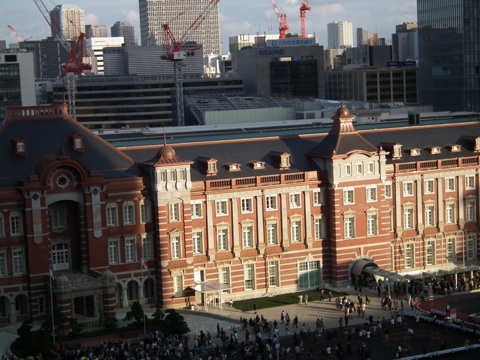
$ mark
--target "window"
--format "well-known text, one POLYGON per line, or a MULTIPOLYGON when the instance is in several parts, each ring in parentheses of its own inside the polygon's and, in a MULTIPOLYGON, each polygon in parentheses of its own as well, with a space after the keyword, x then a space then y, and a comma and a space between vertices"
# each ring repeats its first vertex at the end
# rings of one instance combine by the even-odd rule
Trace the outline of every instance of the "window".
POLYGON ((426 248, 426 264, 429 265, 435 265, 435 250, 434 245, 435 247, 434 241, 427 241, 426 248))
POLYGON ((180 297, 183 296, 183 276, 181 275, 177 275, 173 277, 174 296, 176 297, 180 297))
POLYGON ((404 208, 404 228, 407 229, 413 229, 414 224, 413 223, 413 208, 408 207, 410 208, 404 208))
POLYGON ((17 212, 14 212, 10 214, 10 234, 13 236, 18 235, 22 235, 23 233, 23 223, 21 214, 17 212))
POLYGON ((219 269, 219 282, 225 285, 230 286, 230 268, 228 267, 222 267, 220 268, 219 269))
POLYGON ((275 195, 265 196, 266 206, 266 210, 269 211, 273 210, 277 210, 277 196, 275 195))
POLYGON ((409 181, 407 182, 403 182, 403 195, 406 196, 412 196, 413 194, 413 182, 409 181))
POLYGON ((191 203, 191 208, 192 218, 201 218, 203 217, 202 212, 202 202, 200 201, 196 201, 191 203))
POLYGON ((203 253, 203 232, 200 230, 194 230, 192 234, 193 249, 193 253, 195 254, 199 254, 203 253))
POLYGON ((13 249, 12 252, 13 273, 15 275, 23 274, 25 271, 24 250, 22 249, 13 249))
POLYGON ((352 174, 352 166, 349 162, 349 164, 345 164, 344 167, 344 175, 347 176, 351 176, 352 174))
POLYGON ((301 200, 300 193, 293 193, 291 194, 290 195, 290 208, 297 208, 301 207, 301 200))
POLYGON ((426 194, 430 194, 434 193, 434 181, 433 179, 429 179, 424 181, 424 193, 426 194))
POLYGON ((343 203, 346 204, 354 204, 354 190, 352 189, 344 189, 343 192, 343 203))
POLYGON ((173 259, 177 259, 181 258, 181 242, 180 235, 178 234, 172 234, 171 237, 171 258, 173 259))
POLYGON ((7 267, 6 259, 6 255, 4 251, 0 251, 0 277, 3 277, 7 275, 7 270, 6 265, 7 267))
POLYGON ((251 248, 254 246, 253 235, 253 226, 251 225, 243 225, 242 228, 242 235, 243 247, 246 248, 251 248))
POLYGON ((386 184, 385 187, 385 197, 388 198, 392 198, 392 185, 390 184, 386 184))
POLYGON ((301 240, 301 221, 299 220, 294 220, 292 221, 291 222, 291 242, 300 242, 301 240))
POLYGON ((220 250, 225 251, 229 250, 228 237, 228 229, 226 228, 219 228, 221 229, 217 229, 217 239, 218 249, 220 250))
POLYGON ((241 213, 252 213, 253 211, 253 202, 252 198, 242 198, 241 201, 241 213))
POLYGON ((301 288, 318 288, 320 285, 320 275, 319 271, 320 267, 320 261, 308 261, 306 262, 300 262, 298 265, 298 286, 301 288))
POLYGON ((46 298, 44 296, 40 296, 39 298, 38 296, 38 303, 37 301, 38 307, 38 314, 45 314, 46 312, 46 298))
POLYGON ((60 231, 65 229, 66 227, 66 209, 64 208, 56 208, 50 210, 50 214, 52 230, 56 231, 60 231))
POLYGON ((455 178, 451 177, 453 178, 446 178, 445 181, 445 190, 448 191, 454 191, 455 189, 455 178))
POLYGON ((279 286, 279 265, 278 261, 269 261, 268 264, 268 269, 269 285, 270 287, 274 287, 279 286))
POLYGON ((315 218, 314 221, 314 232, 315 240, 323 239, 325 236, 325 232, 323 219, 321 218, 315 218))
POLYGON ((446 258, 448 263, 454 263, 455 261, 455 238, 448 238, 447 241, 446 258))
POLYGON ((152 235, 150 234, 146 234, 142 239, 142 258, 145 260, 152 260, 153 258, 153 244, 152 235))
POLYGON ((180 221, 180 203, 174 203, 169 205, 169 216, 170 222, 175 222, 180 221))
POLYGON ((126 238, 125 241, 125 261, 128 262, 132 262, 136 261, 136 247, 135 238, 126 238))
POLYGON ((117 226, 118 224, 118 215, 117 208, 116 204, 107 204, 106 210, 107 216, 107 226, 117 226))
POLYGON ((315 206, 319 206, 324 204, 324 199, 323 192, 319 189, 317 189, 313 191, 313 203, 315 206))
POLYGON ((367 202, 373 202, 377 201, 377 190, 375 186, 367 186, 366 191, 366 198, 367 202))
POLYGON ((273 245, 278 243, 278 227, 277 222, 268 222, 267 225, 267 242, 269 245, 273 245))
POLYGON ((5 236, 4 223, 4 219, 2 214, 0 214, 0 237, 4 237, 5 236))
POLYGON ((119 248, 119 244, 118 239, 113 239, 108 241, 109 250, 108 248, 109 257, 109 264, 118 264, 120 261, 119 248))
POLYGON ((255 265, 253 264, 248 264, 244 265, 244 284, 245 290, 254 290, 255 288, 255 265))
POLYGON ((425 208, 425 226, 430 227, 435 226, 435 222, 434 207, 433 205, 426 205, 425 208))
POLYGON ((160 182, 161 182, 165 183, 167 178, 167 175, 165 171, 161 171, 163 172, 160 172, 160 182))
POLYGON ((221 216, 228 215, 227 200, 219 200, 217 201, 216 202, 216 214, 217 216, 221 216))
POLYGON ((133 202, 127 202, 123 204, 123 216, 124 224, 128 225, 130 224, 134 224, 135 222, 134 206, 133 202))
POLYGON ((449 224, 454 224, 455 222, 455 204, 453 203, 448 203, 447 202, 445 211, 446 219, 446 223, 449 224))
POLYGON ((177 175, 175 170, 172 170, 170 173, 170 181, 172 182, 176 182, 177 175))
POLYGON ((378 227, 377 223, 377 217, 378 217, 376 213, 369 213, 371 214, 367 214, 367 235, 370 236, 377 235, 378 232, 377 227, 378 227))
POLYGON ((466 254, 467 260, 472 260, 476 258, 476 234, 474 233, 472 234, 468 234, 466 240, 467 253, 466 254))
POLYGON ((354 235, 355 225, 355 220, 353 215, 346 215, 344 218, 344 226, 345 238, 354 238, 355 234, 354 235))
POLYGON ((468 189, 475 189, 475 177, 474 175, 470 175, 465 177, 465 188, 468 189))
POLYGON ((179 172, 180 181, 181 180, 186 180, 186 171, 185 169, 181 169, 179 172))
POLYGON ((371 161, 367 163, 367 171, 369 174, 373 174, 375 171, 375 163, 371 161))
POLYGON ((363 174, 363 163, 357 163, 356 166, 356 174, 359 175, 363 174))
POLYGON ((141 220, 142 223, 146 223, 151 222, 151 204, 149 200, 145 199, 141 204, 140 206, 141 220))
POLYGON ((475 211, 476 205, 475 199, 467 199, 466 202, 466 221, 476 221, 476 215, 475 211))
POLYGON ((406 244, 405 245, 405 255, 404 253, 405 261, 405 268, 413 268, 414 266, 414 244, 408 243, 406 244))

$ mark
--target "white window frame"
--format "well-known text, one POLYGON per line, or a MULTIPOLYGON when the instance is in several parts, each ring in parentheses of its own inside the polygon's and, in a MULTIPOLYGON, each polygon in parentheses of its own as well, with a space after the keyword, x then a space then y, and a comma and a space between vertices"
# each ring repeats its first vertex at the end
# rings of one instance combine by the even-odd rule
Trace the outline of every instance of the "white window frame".
POLYGON ((106 215, 107 227, 111 227, 118 226, 118 209, 117 204, 113 203, 108 203, 106 207, 106 215))
POLYGON ((20 275, 25 273, 25 253, 24 248, 13 248, 12 251, 12 274, 15 275, 20 275))
POLYGON ((173 276, 173 285, 174 297, 182 297, 183 295, 183 275, 179 274, 173 276))
POLYGON ((435 192, 434 180, 432 179, 427 179, 425 180, 424 181, 424 194, 434 194, 435 192))
POLYGON ((300 208, 301 206, 301 193, 297 192, 295 193, 290 193, 290 208, 300 208))
POLYGON ((144 223, 149 223, 152 221, 152 217, 151 215, 152 209, 150 200, 146 199, 144 199, 140 204, 140 208, 141 222, 144 223))
POLYGON ((355 215, 351 213, 344 215, 344 238, 347 239, 351 239, 355 237, 355 215))
POLYGON ((450 237, 446 239, 446 259, 448 263, 455 263, 455 256, 456 246, 456 242, 454 237, 450 237))
POLYGON ((227 200, 216 200, 215 203, 216 212, 216 216, 224 216, 228 215, 228 205, 227 200))
POLYGON ((55 231, 61 231, 66 229, 67 225, 67 213, 66 208, 62 207, 57 207, 59 208, 52 208, 50 211, 50 215, 52 230, 55 231))
POLYGON ((413 206, 407 206, 409 207, 405 207, 403 212, 404 218, 404 229, 414 229, 414 211, 413 206))
POLYGON ((229 251, 230 248, 229 243, 229 229, 226 227, 220 227, 218 228, 217 229, 217 246, 219 251, 229 251))
POLYGON ((324 222, 322 217, 315 217, 314 220, 314 239, 316 240, 320 240, 324 238, 325 236, 325 222, 324 222))
POLYGON ((242 214, 247 213, 253 213, 253 199, 252 197, 249 197, 245 198, 241 198, 241 212, 242 214))
POLYGON ((405 197, 409 196, 413 196, 414 191, 413 190, 413 181, 404 181, 403 184, 403 196, 405 197))
POLYGON ((448 224, 455 224, 456 220, 456 216, 455 211, 456 211, 455 204, 454 202, 446 202, 445 207, 445 223, 448 224))
POLYGON ((467 260, 471 260, 476 259, 477 236, 476 233, 468 233, 470 234, 466 234, 466 258, 467 260))
POLYGON ((367 236, 374 236, 378 235, 378 216, 377 212, 368 212, 367 215, 367 236))
POLYGON ((0 250, 0 277, 5 277, 8 275, 7 270, 7 259, 5 250, 0 250))
POLYGON ((134 236, 128 236, 130 237, 125 237, 124 241, 125 243, 125 263, 129 263, 137 261, 136 256, 136 240, 134 236))
POLYGON ((352 188, 345 188, 343 191, 343 204, 345 205, 354 204, 355 202, 354 189, 352 188))
POLYGON ((18 236, 23 235, 23 218, 21 213, 17 211, 13 211, 15 212, 10 213, 9 217, 10 231, 11 236, 18 236))
POLYGON ((267 243, 269 245, 274 245, 278 244, 278 222, 276 221, 267 221, 266 225, 267 243))
POLYGON ((465 176, 465 189, 470 190, 474 189, 476 188, 475 179, 475 175, 469 175, 465 176))
POLYGON ((176 203, 170 203, 169 206, 169 221, 172 222, 179 222, 181 218, 180 213, 180 203, 178 202, 174 202, 176 203))
POLYGON ((242 240, 243 248, 253 248, 254 246, 254 228, 252 223, 245 223, 247 224, 242 224, 242 240))
POLYGON ((405 256, 404 254, 405 262, 405 268, 410 269, 415 267, 415 247, 413 243, 405 243, 405 256))
POLYGON ((429 203, 428 203, 426 204, 425 205, 425 209, 424 211, 425 215, 424 222, 426 227, 433 227, 436 225, 435 218, 435 207, 433 204, 429 203))
POLYGON ((109 264, 119 264, 120 262, 120 254, 119 239, 109 239, 108 242, 108 250, 109 264))
POLYGON ((369 161, 367 164, 367 173, 370 174, 374 174, 375 172, 375 163, 373 161, 369 161))
POLYGON ((225 285, 230 286, 231 282, 231 271, 230 267, 226 266, 221 266, 223 267, 219 267, 219 282, 225 285))
POLYGON ((426 243, 425 255, 426 257, 425 262, 426 260, 426 265, 431 266, 431 265, 435 265, 436 261, 435 256, 435 241, 433 240, 428 240, 426 243))
POLYGON ((352 164, 350 163, 346 163, 348 164, 344 164, 344 176, 352 176, 352 164))
POLYGON ((191 201, 191 214, 193 219, 196 219, 203 218, 203 207, 202 209, 203 204, 201 200, 191 201))
POLYGON ((356 165, 356 174, 359 175, 363 175, 363 164, 362 162, 358 162, 356 165))
POLYGON ((279 262, 275 260, 272 260, 268 262, 268 275, 269 287, 276 287, 280 286, 280 275, 279 262))
POLYGON ((449 178, 445 178, 445 191, 447 192, 451 192, 455 191, 455 178, 453 177, 447 177, 449 178))
POLYGON ((322 189, 314 189, 312 193, 313 197, 313 205, 316 206, 320 206, 324 204, 324 195, 323 191, 320 190, 322 189))
POLYGON ((145 234, 142 238, 142 257, 145 261, 148 260, 152 260, 153 258, 153 235, 151 234, 145 234))
POLYGON ((386 183, 385 186, 385 198, 392 198, 393 194, 392 193, 392 184, 390 183, 386 183))
POLYGON ((302 223, 301 219, 296 218, 291 220, 290 228, 291 240, 292 243, 298 243, 302 241, 302 223))
POLYGON ((476 221, 476 200, 472 198, 473 199, 468 198, 470 199, 466 199, 465 206, 465 220, 468 222, 476 221))
POLYGON ((203 231, 200 229, 194 229, 192 232, 192 244, 193 254, 201 254, 205 251, 203 251, 204 246, 203 241, 203 231))
POLYGON ((377 187, 374 185, 370 185, 366 187, 366 201, 369 202, 376 202, 377 200, 377 187))
POLYGON ((244 265, 244 289, 247 290, 255 290, 256 286, 255 281, 255 264, 253 263, 248 263, 244 265))
POLYGON ((277 210, 277 195, 268 195, 266 196, 265 197, 265 201, 266 211, 272 211, 277 210))
POLYGON ((126 225, 130 225, 135 224, 135 206, 133 202, 132 201, 128 201, 123 203, 123 224, 126 225))
POLYGON ((171 255, 171 259, 181 259, 182 257, 182 243, 181 236, 179 232, 174 232, 170 234, 171 255))

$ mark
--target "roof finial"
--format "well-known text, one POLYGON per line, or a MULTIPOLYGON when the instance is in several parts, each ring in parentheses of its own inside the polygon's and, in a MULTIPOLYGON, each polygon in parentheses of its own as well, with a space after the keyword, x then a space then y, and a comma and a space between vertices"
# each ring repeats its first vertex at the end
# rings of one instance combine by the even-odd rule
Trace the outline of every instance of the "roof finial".
POLYGON ((164 125, 164 146, 166 146, 166 128, 164 125))

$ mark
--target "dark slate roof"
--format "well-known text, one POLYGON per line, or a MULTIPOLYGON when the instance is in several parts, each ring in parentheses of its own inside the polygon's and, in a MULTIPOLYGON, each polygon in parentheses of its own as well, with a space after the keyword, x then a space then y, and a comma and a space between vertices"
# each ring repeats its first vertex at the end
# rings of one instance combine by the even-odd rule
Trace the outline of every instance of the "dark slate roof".
POLYGON ((0 186, 17 186, 20 181, 26 180, 39 169, 40 165, 57 158, 72 158, 82 163, 88 171, 93 171, 103 175, 108 179, 142 175, 143 171, 133 160, 68 116, 66 106, 50 106, 48 107, 12 108, 8 109, 7 117, 0 128, 0 186), (16 156, 12 140, 18 137, 25 139, 27 156, 16 156), (70 137, 74 134, 82 135, 84 146, 84 152, 77 152, 73 151, 70 137))

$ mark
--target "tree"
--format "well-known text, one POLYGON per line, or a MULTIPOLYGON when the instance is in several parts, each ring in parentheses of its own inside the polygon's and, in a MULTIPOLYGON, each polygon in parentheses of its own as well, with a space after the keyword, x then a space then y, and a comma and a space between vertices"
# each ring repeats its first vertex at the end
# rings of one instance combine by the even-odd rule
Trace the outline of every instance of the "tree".
POLYGON ((104 326, 106 331, 112 331, 116 329, 118 325, 118 321, 116 317, 110 316, 106 316, 104 322, 104 326))
POLYGON ((126 315, 124 319, 126 321, 128 321, 134 319, 136 324, 142 324, 144 320, 144 312, 142 307, 138 301, 137 301, 132 304, 131 309, 126 315))
POLYGON ((172 309, 166 309, 166 315, 164 319, 161 324, 161 330, 165 336, 176 335, 182 335, 188 333, 190 330, 182 315, 177 312, 176 310, 172 309))
POLYGON ((22 324, 17 331, 17 333, 19 336, 12 345, 12 349, 17 356, 22 357, 32 356, 36 356, 40 353, 44 353, 49 351, 53 349, 54 347, 52 339, 49 333, 42 329, 36 331, 32 331, 32 326, 30 320, 25 320, 22 324))

